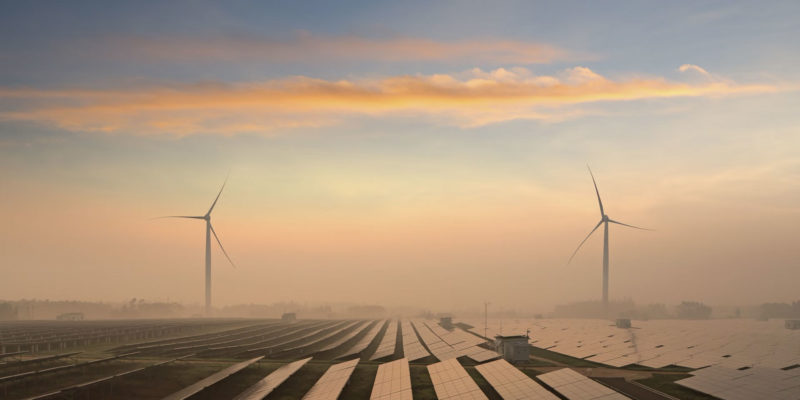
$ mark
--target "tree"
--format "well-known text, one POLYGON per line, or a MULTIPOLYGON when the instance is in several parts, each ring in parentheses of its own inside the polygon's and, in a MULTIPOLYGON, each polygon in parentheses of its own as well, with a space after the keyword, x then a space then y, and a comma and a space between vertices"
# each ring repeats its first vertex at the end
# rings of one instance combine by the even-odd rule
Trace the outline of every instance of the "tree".
POLYGON ((712 309, 700 302, 688 301, 683 301, 677 308, 677 315, 679 319, 707 319, 711 317, 712 309))

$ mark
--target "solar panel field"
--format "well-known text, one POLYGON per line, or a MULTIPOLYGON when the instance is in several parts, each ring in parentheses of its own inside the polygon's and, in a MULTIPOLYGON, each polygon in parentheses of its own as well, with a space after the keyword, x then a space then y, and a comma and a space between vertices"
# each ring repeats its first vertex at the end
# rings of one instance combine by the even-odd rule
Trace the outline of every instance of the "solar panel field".
POLYGON ((417 319, 357 320, 300 320, 293 322, 265 319, 191 319, 135 321, 23 321, 0 324, 0 398, 7 399, 394 399, 476 398, 501 399, 687 399, 800 398, 800 369, 791 367, 797 364, 800 345, 795 331, 768 330, 759 337, 747 324, 733 326, 727 321, 707 321, 706 336, 693 335, 693 325, 672 321, 635 323, 632 329, 619 329, 605 321, 571 320, 493 320, 491 333, 519 334, 531 330, 532 356, 528 363, 511 364, 499 358, 482 336, 483 328, 457 323, 457 327, 446 329, 433 320, 417 319), (747 369, 738 365, 750 359, 747 369), (665 365, 660 360, 679 360, 665 365), (622 363, 619 358, 638 361, 622 363))

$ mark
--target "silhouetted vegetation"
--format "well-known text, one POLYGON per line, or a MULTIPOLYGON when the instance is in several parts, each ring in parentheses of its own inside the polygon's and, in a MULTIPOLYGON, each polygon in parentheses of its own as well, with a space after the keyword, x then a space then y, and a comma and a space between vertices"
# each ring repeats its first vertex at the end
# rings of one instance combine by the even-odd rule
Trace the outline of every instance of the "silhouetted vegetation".
POLYGON ((17 313, 17 309, 14 305, 10 303, 5 302, 0 304, 0 320, 16 320, 18 316, 17 313))
POLYGON ((689 301, 685 301, 676 307, 677 315, 678 319, 706 319, 710 318, 712 312, 711 308, 700 302, 689 301))
POLYGON ((760 306, 760 317, 764 319, 773 318, 800 318, 800 301, 795 301, 790 304, 788 303, 765 303, 760 306))

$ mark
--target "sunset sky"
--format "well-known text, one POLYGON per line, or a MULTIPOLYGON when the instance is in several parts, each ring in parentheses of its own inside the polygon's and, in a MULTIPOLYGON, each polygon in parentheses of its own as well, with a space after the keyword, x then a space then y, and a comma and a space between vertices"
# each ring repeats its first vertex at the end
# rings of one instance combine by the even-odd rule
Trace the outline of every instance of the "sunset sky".
POLYGON ((478 309, 486 299, 501 308, 549 310, 554 304, 601 297, 602 234, 591 238, 569 266, 566 259, 600 218, 587 164, 592 166, 609 217, 656 231, 647 232, 611 226, 611 299, 630 298, 639 303, 697 300, 712 304, 745 304, 797 300, 800 277, 800 8, 798 1, 750 2, 540 2, 405 1, 391 2, 76 2, 5 2, 0 7, 0 213, 0 299, 38 298, 119 301, 132 298, 202 303, 204 227, 200 220, 152 220, 161 215, 203 215, 228 174, 230 179, 211 220, 238 268, 227 265, 217 247, 213 254, 214 303, 347 302, 478 309))

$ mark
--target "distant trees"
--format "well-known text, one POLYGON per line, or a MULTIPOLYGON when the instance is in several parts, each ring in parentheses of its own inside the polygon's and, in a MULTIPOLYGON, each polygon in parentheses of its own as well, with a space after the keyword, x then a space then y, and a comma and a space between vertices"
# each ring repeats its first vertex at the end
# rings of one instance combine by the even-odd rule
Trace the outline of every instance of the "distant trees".
POLYGON ((604 318, 607 310, 610 316, 619 316, 630 317, 636 307, 632 300, 627 299, 622 301, 610 301, 608 305, 608 311, 602 301, 586 301, 578 302, 562 305, 557 305, 554 310, 553 316, 561 318, 604 318))
POLYGON ((684 301, 676 307, 676 311, 678 319, 706 319, 710 318, 712 311, 711 307, 707 306, 701 302, 689 301, 684 301))
POLYGON ((790 304, 788 303, 765 303, 760 306, 759 315, 762 319, 777 318, 800 318, 800 301, 796 301, 790 304))
POLYGON ((0 321, 5 320, 17 320, 18 316, 16 307, 12 303, 4 302, 0 304, 0 321))
POLYGON ((358 317, 377 318, 385 316, 387 312, 384 306, 376 305, 354 305, 347 308, 346 312, 349 316, 358 317))

